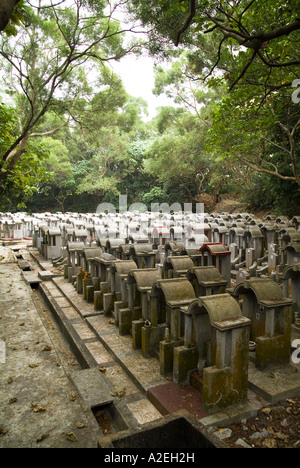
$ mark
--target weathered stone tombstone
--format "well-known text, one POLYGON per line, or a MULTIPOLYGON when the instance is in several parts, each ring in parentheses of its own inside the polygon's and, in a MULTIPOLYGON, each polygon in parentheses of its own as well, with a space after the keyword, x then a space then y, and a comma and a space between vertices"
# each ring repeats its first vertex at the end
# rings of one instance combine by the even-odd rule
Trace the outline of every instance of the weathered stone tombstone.
POLYGON ((156 252, 155 250, 154 252, 151 244, 139 243, 136 244, 131 244, 130 247, 129 251, 130 257, 133 261, 135 261, 138 266, 139 269, 150 268, 154 268, 156 263, 156 252))
POLYGON ((271 244, 277 244, 278 242, 278 230, 275 224, 273 223, 267 222, 269 223, 264 223, 260 226, 262 234, 264 235, 266 249, 271 244))
POLYGON ((270 276, 275 273, 279 264, 280 260, 279 250, 279 246, 276 244, 271 243, 268 247, 268 275, 270 276))
POLYGON ((116 258, 120 258, 120 254, 119 247, 124 244, 126 244, 126 239, 122 238, 116 238, 118 239, 112 238, 108 238, 110 239, 106 239, 106 249, 105 247, 106 252, 116 257, 116 258))
POLYGON ((286 259, 286 263, 287 265, 291 265, 296 264, 300 262, 300 242, 293 242, 283 248, 284 255, 284 259, 286 259))
POLYGON ((106 253, 102 253, 100 257, 96 257, 95 260, 96 276, 100 278, 100 291, 95 291, 94 296, 94 307, 96 311, 101 311, 104 309, 103 300, 103 295, 111 293, 111 278, 110 274, 111 268, 112 263, 117 260, 113 255, 106 253))
MULTIPOLYGON (((253 252, 253 262, 258 259, 264 256, 264 237, 261 231, 258 226, 250 226, 245 230, 244 235, 246 252, 250 248, 253 252)), ((247 257, 246 260, 247 262, 247 257)))
POLYGON ((249 269, 254 263, 256 259, 255 250, 252 248, 247 248, 246 251, 246 268, 248 268, 249 269))
POLYGON ((151 234, 151 240, 155 247, 158 247, 159 245, 163 245, 163 247, 170 238, 170 232, 168 228, 164 226, 155 226, 151 234))
POLYGON ((297 231, 299 230, 300 224, 300 216, 294 216, 292 219, 292 223, 293 223, 297 231))
POLYGON ((236 285, 241 284, 239 283, 243 283, 247 280, 250 280, 250 275, 248 271, 244 269, 239 269, 236 276, 236 285))
POLYGON ((13 219, 6 221, 6 224, 9 238, 15 240, 19 240, 23 239, 24 234, 23 231, 23 222, 20 220, 14 219, 16 220, 13 219))
POLYGON ((186 247, 182 253, 183 255, 187 255, 193 260, 194 266, 203 266, 203 262, 206 266, 208 262, 208 256, 209 255, 205 254, 204 255, 207 258, 203 259, 203 254, 204 253, 200 252, 200 247, 202 246, 197 247, 195 246, 194 248, 190 247, 186 247))
POLYGON ((87 242, 88 237, 88 233, 85 229, 81 229, 79 230, 75 229, 74 232, 74 241, 77 242, 83 242, 85 245, 87 242))
POLYGON ((231 272, 230 253, 222 243, 209 243, 203 245, 200 249, 200 254, 202 254, 202 260, 200 266, 215 266, 222 276, 227 282, 229 288, 231 284, 231 272), (205 265, 205 258, 207 258, 207 265, 205 265))
POLYGON ((196 297, 213 295, 220 294, 224 292, 228 282, 222 278, 220 273, 215 266, 209 266, 207 267, 194 267, 189 270, 186 275, 187 278, 191 283, 195 291, 196 297))
POLYGON ((244 228, 232 227, 229 230, 229 236, 230 244, 236 244, 240 256, 240 260, 243 261, 245 260, 245 256, 244 235, 244 228))
POLYGON ((237 297, 243 296, 243 315, 247 317, 251 320, 251 329, 250 340, 256 342, 256 354, 255 359, 256 367, 261 370, 266 368, 270 365, 276 365, 289 363, 290 359, 291 330, 292 316, 292 300, 284 297, 283 292, 279 285, 270 279, 253 279, 239 284, 235 289, 233 294, 237 297))
POLYGON ((48 260, 49 259, 53 259, 57 258, 61 256, 62 244, 62 237, 61 230, 58 228, 50 228, 45 231, 44 252, 43 256, 48 260))
MULTIPOLYGON (((167 347, 173 346, 170 343, 177 343, 181 334, 180 306, 189 304, 195 297, 195 293, 191 284, 186 278, 159 280, 153 285, 150 296, 150 326, 144 326, 142 329, 142 353, 144 357, 150 357, 159 352, 160 347, 160 343, 164 338, 166 328, 170 329, 170 341, 167 347)), ((164 368, 164 353, 163 350, 160 356, 161 367, 164 368)))
POLYGON ((213 242, 218 243, 223 243, 226 247, 227 245, 228 247, 230 238, 229 237, 229 229, 225 226, 219 225, 213 229, 213 242))
POLYGON ((174 242, 183 241, 181 240, 185 239, 185 234, 184 230, 182 226, 177 226, 173 225, 170 229, 170 240, 174 242))
POLYGON ((166 257, 173 256, 182 256, 182 255, 185 250, 185 243, 181 241, 170 241, 165 244, 165 255, 166 257))
POLYGON ((146 269, 142 270, 131 270, 128 276, 127 282, 128 294, 128 307, 127 311, 120 311, 119 328, 121 334, 132 333, 132 341, 134 349, 141 349, 141 330, 145 323, 145 321, 150 319, 150 310, 149 295, 155 282, 162 279, 161 273, 156 269, 146 269))
POLYGON ((129 243, 127 244, 121 244, 118 248, 118 258, 122 260, 129 260, 130 258, 131 244, 129 243))
POLYGON ((101 248, 99 247, 88 247, 83 249, 83 266, 82 264, 83 269, 91 275, 91 277, 96 277, 98 276, 97 267, 95 263, 95 259, 96 257, 100 257, 103 253, 101 248))
POLYGON ((131 270, 137 269, 137 266, 135 262, 131 260, 119 260, 112 263, 110 268, 111 288, 111 292, 107 294, 104 294, 103 299, 104 312, 106 316, 114 310, 114 315, 115 323, 118 327, 119 323, 119 310, 123 308, 127 308, 128 304, 127 277, 131 270))
POLYGON ((241 262, 241 259, 238 248, 238 245, 234 243, 231 243, 229 246, 229 250, 231 254, 230 259, 231 263, 231 267, 232 269, 235 265, 236 264, 241 262))
POLYGON ((291 297, 294 303, 293 306, 294 319, 300 318, 300 263, 296 263, 286 267, 282 274, 283 288, 283 293, 285 297, 291 297))
POLYGON ((102 248, 98 247, 83 248, 82 258, 83 268, 84 272, 88 273, 89 277, 89 281, 83 282, 83 296, 85 300, 90 303, 94 303, 94 293, 100 290, 100 278, 98 275, 98 269, 95 260, 96 257, 100 257, 102 254, 102 248))
POLYGON ((68 242, 67 245, 67 265, 65 265, 64 270, 64 275, 65 279, 68 279, 70 283, 72 278, 72 277, 78 273, 79 268, 81 265, 81 257, 83 250, 85 246, 83 242, 68 242))
POLYGON ((241 310, 236 301, 228 294, 222 294, 213 296, 200 297, 181 309, 185 316, 184 345, 174 349, 174 362, 173 377, 176 383, 185 383, 191 371, 198 369, 193 377, 201 388, 204 407, 209 412, 215 412, 237 404, 244 403, 247 399, 248 377, 248 352, 250 320, 242 315, 241 310))
POLYGON ((193 260, 188 256, 170 256, 165 260, 164 265, 164 271, 163 278, 166 279, 185 277, 187 273, 194 265, 193 260))
POLYGON ((80 260, 83 250, 85 246, 83 242, 68 242, 67 247, 67 255, 68 265, 71 266, 80 266, 80 260))

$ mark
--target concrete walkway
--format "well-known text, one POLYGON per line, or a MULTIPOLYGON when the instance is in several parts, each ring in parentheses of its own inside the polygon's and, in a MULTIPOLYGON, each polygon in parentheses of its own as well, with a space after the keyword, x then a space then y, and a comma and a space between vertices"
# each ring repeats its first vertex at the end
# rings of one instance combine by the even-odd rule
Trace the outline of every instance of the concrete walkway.
POLYGON ((70 379, 68 364, 55 338, 55 331, 45 325, 41 317, 31 288, 25 284, 18 266, 9 248, 0 247, 0 437, 0 448, 96 448, 99 435, 97 427, 85 407, 80 395, 70 379))
MULTIPOLYGON (((47 303, 43 302, 42 294, 35 292, 29 285, 38 274, 43 266, 50 267, 42 262, 36 264, 25 246, 20 252, 24 260, 30 263, 33 272, 22 272, 9 248, 0 247, 0 350, 0 448, 96 448, 100 439, 107 433, 131 429, 163 419, 161 413, 150 403, 142 389, 131 380, 117 360, 103 346, 96 335, 87 324, 86 319, 82 314, 92 315, 93 307, 76 294, 76 307, 71 304, 54 280, 40 283, 40 290, 45 296, 47 303)), ((74 287, 57 277, 57 283, 67 289, 74 293, 74 287)), ((115 327, 110 324, 111 334, 116 335, 115 327)))

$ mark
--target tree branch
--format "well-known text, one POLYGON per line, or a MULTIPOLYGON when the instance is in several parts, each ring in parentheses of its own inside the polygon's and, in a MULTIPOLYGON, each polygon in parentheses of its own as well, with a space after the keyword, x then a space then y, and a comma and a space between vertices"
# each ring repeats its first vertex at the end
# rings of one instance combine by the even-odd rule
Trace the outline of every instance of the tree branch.
POLYGON ((175 40, 175 45, 177 48, 180 42, 181 35, 188 29, 191 24, 196 13, 196 0, 190 0, 190 13, 184 25, 177 31, 176 42, 175 40))
POLYGON ((8 24, 11 17, 13 13, 15 7, 19 2, 21 0, 0 0, 0 31, 3 31, 8 24))
POLYGON ((241 162, 252 169, 256 172, 263 173, 276 177, 282 180, 296 182, 296 177, 294 176, 285 176, 279 173, 278 170, 274 171, 269 170, 261 166, 251 162, 244 158, 240 158, 241 162))
POLYGON ((254 50, 252 56, 250 60, 246 65, 239 76, 238 77, 233 83, 230 87, 230 91, 232 91, 235 86, 245 75, 249 67, 250 67, 254 60, 256 56, 258 51, 256 50, 254 50))

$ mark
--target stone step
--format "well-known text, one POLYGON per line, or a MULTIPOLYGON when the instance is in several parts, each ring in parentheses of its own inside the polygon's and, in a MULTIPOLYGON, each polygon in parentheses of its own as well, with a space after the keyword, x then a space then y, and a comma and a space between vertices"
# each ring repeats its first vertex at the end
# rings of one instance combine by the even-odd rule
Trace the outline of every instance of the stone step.
POLYGON ((59 278, 40 285, 41 290, 62 328, 77 358, 84 369, 97 369, 101 376, 98 381, 106 382, 105 388, 111 390, 105 392, 99 388, 99 401, 92 405, 98 408, 113 404, 124 420, 128 422, 128 427, 135 427, 140 424, 148 423, 161 418, 161 414, 147 398, 145 392, 153 383, 153 375, 156 375, 147 360, 138 355, 132 356, 134 350, 129 347, 131 338, 127 336, 123 337, 119 336, 118 331, 114 325, 109 323, 110 319, 101 314, 93 314, 93 305, 85 303, 86 307, 91 309, 85 318, 78 310, 82 297, 76 293, 77 301, 77 308, 73 306, 75 299, 72 295, 70 287, 75 288, 66 281, 59 278), (60 285, 59 289, 56 283, 57 279, 60 285), (97 318, 100 322, 97 329, 97 318))

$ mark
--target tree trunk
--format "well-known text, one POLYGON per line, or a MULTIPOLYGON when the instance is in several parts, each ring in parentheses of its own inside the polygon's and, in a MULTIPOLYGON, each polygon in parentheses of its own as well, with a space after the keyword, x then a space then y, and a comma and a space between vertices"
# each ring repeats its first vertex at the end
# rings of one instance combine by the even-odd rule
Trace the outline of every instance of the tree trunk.
POLYGON ((8 174, 13 170, 18 163, 23 154, 26 152, 26 147, 28 142, 29 136, 25 136, 20 142, 17 146, 8 153, 2 166, 2 171, 0 171, 0 182, 2 182, 6 180, 8 174))
POLYGON ((0 0, 0 31, 3 31, 7 25, 15 7, 20 0, 0 0))

